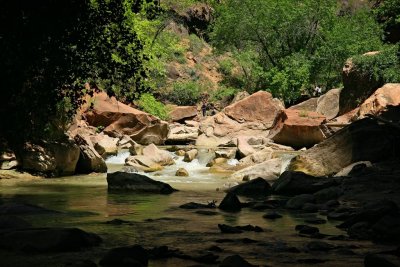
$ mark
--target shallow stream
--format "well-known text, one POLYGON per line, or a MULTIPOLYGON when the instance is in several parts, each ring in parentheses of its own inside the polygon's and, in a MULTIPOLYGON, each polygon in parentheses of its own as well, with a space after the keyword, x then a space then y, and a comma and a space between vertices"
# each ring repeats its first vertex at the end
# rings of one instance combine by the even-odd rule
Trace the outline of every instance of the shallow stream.
MULTIPOLYGON (((36 205, 61 212, 57 214, 24 216, 36 227, 76 227, 99 234, 104 241, 101 247, 82 253, 70 253, 58 255, 33 256, 21 263, 13 258, 14 254, 0 255, 14 266, 28 266, 29 261, 58 262, 86 258, 96 261, 111 247, 139 244, 147 248, 164 245, 180 250, 190 255, 198 255, 208 253, 207 249, 215 244, 224 250, 218 254, 221 259, 233 254, 238 254, 253 264, 273 266, 303 266, 298 260, 313 258, 327 260, 317 266, 362 266, 363 253, 367 250, 380 248, 368 242, 328 241, 342 248, 350 248, 357 254, 353 255, 344 255, 338 250, 310 255, 304 248, 305 244, 314 240, 299 236, 294 229, 297 224, 304 224, 304 218, 325 217, 317 214, 307 214, 278 210, 284 217, 273 221, 262 218, 263 212, 245 209, 238 213, 227 213, 216 209, 217 214, 212 216, 199 214, 194 210, 179 209, 180 205, 190 202, 206 203, 215 200, 219 203, 225 195, 224 191, 215 189, 224 187, 226 176, 211 174, 205 166, 210 156, 207 150, 200 150, 200 158, 190 163, 184 163, 181 158, 176 159, 176 165, 170 166, 161 172, 148 175, 152 178, 168 183, 179 191, 169 195, 148 195, 128 193, 107 193, 106 174, 99 174, 27 181, 9 180, 0 180, 0 193, 3 200, 36 205), (240 234, 222 234, 217 227, 221 223, 233 226, 250 224, 259 226, 265 230, 261 233, 247 232, 240 234), (180 167, 185 167, 190 173, 190 177, 175 177, 175 171, 180 167), (104 223, 114 219, 121 219, 132 223, 116 225, 104 223), (288 247, 296 247, 300 252, 288 252, 288 247)), ((151 261, 149 266, 195 266, 196 262, 174 259, 151 261)), ((123 162, 129 153, 123 152, 117 156, 108 159, 109 173, 123 168, 123 162)), ((341 235, 345 233, 336 228, 335 223, 329 222, 318 227, 323 234, 341 235)), ((249 199, 240 198, 243 202, 249 199)))

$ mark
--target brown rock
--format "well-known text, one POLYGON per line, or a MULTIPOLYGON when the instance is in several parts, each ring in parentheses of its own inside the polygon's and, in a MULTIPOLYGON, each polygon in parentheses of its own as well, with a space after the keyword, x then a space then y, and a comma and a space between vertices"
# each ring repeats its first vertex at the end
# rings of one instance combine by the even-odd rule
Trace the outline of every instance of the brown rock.
POLYGON ((293 110, 286 109, 279 114, 276 119, 273 127, 270 132, 269 137, 275 142, 280 144, 287 145, 295 147, 309 147, 324 140, 324 135, 320 128, 320 127, 325 121, 325 117, 315 112, 309 112, 305 111, 293 110))
POLYGON ((339 100, 341 89, 331 89, 323 95, 319 97, 317 103, 316 112, 323 115, 329 120, 334 118, 338 115, 339 111, 339 100))
POLYGON ((98 152, 94 148, 92 143, 89 138, 79 134, 74 137, 74 141, 78 144, 80 151, 79 159, 76 166, 76 173, 86 173, 97 172, 102 173, 107 172, 107 168, 106 164, 104 160, 98 152))
POLYGON ((317 108, 317 103, 319 98, 318 97, 314 97, 300 103, 292 106, 287 109, 296 110, 313 111, 315 112, 317 108))
POLYGON ((368 114, 378 115, 384 111, 388 106, 396 106, 400 105, 400 83, 389 83, 380 88, 361 105, 357 113, 357 116, 359 119, 364 117, 368 114))
POLYGON ((171 121, 175 122, 179 122, 187 120, 191 120, 197 117, 197 106, 175 106, 169 114, 169 117, 171 121))
POLYGON ((196 157, 198 153, 197 149, 192 149, 192 150, 185 152, 184 159, 183 161, 185 162, 189 162, 193 161, 196 157))
POLYGON ((183 168, 179 168, 176 172, 176 174, 174 175, 179 176, 189 176, 189 174, 187 170, 183 168))
POLYGON ((153 144, 147 145, 149 146, 144 147, 142 152, 143 156, 147 157, 153 161, 154 162, 161 165, 161 166, 172 165, 175 163, 172 157, 167 151, 159 149, 158 147, 153 144))
POLYGON ((153 161, 149 157, 141 155, 135 155, 137 156, 132 156, 128 157, 125 161, 125 165, 133 167, 138 171, 151 172, 159 171, 163 169, 163 167, 159 164, 153 161))
POLYGON ((229 106, 224 109, 224 113, 229 117, 238 122, 260 122, 267 125, 271 126, 274 120, 276 115, 283 107, 282 103, 278 100, 274 99, 270 93, 263 91, 259 91, 229 106))
POLYGON ((83 115, 86 119, 89 125, 96 127, 100 126, 105 128, 104 131, 108 133, 115 132, 121 135, 128 135, 135 141, 142 144, 151 144, 149 143, 161 144, 166 140, 168 133, 168 124, 153 116, 144 112, 135 109, 116 100, 114 97, 110 98, 104 93, 98 93, 89 101, 93 101, 93 107, 86 110, 83 115))
POLYGON ((238 141, 238 149, 237 147, 238 155, 242 158, 246 157, 256 152, 253 147, 248 144, 247 139, 246 137, 240 136, 237 141, 238 141))

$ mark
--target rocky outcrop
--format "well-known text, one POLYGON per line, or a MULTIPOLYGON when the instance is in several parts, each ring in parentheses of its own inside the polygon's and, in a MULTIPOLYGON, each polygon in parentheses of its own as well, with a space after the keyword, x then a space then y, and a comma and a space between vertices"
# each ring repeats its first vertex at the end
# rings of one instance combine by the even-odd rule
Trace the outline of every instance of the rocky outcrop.
POLYGON ((400 83, 390 83, 385 85, 377 90, 360 106, 356 116, 359 120, 369 114, 376 115, 380 115, 384 111, 385 111, 388 106, 396 106, 400 105, 400 83))
POLYGON ((338 89, 332 89, 327 92, 323 95, 318 98, 317 102, 317 106, 315 110, 316 112, 325 116, 327 120, 333 119, 334 118, 338 115, 339 111, 339 104, 340 94, 342 89, 340 88, 338 89))
POLYGON ((135 173, 117 172, 112 173, 108 173, 107 176, 108 190, 113 191, 129 191, 141 193, 169 194, 170 194, 177 190, 173 189, 170 185, 159 181, 152 180, 146 176, 135 173))
POLYGON ((74 141, 78 144, 80 151, 79 159, 76 166, 76 173, 88 173, 95 172, 102 173, 107 172, 107 168, 106 164, 104 160, 95 149, 90 139, 79 134, 74 137, 74 141))
MULTIPOLYGON (((363 102, 377 89, 383 85, 383 83, 380 79, 376 79, 373 75, 371 76, 367 74, 362 73, 353 62, 352 59, 348 59, 345 64, 342 74, 343 84, 344 87, 340 94, 339 109, 339 115, 344 114, 356 108, 359 104, 363 102)), ((366 57, 372 57, 376 56, 380 52, 374 52, 372 53, 367 53, 362 56, 366 57)))
POLYGON ((73 140, 68 139, 68 140, 60 142, 43 142, 39 144, 26 143, 21 154, 22 169, 32 172, 42 174, 48 176, 56 176, 71 175, 75 173, 75 169, 79 158, 79 147, 75 144, 73 140))
POLYGON ((169 117, 172 122, 183 122, 186 120, 191 120, 197 117, 197 106, 174 106, 170 112, 168 113, 169 117))
POLYGON ((260 91, 241 100, 227 107, 221 112, 213 116, 207 118, 201 122, 199 130, 200 135, 196 142, 197 145, 204 146, 216 146, 227 143, 234 138, 240 136, 251 136, 261 138, 265 138, 268 134, 268 130, 272 125, 277 113, 284 108, 283 104, 278 100, 273 98, 269 92, 260 91))
POLYGON ((270 132, 268 137, 270 138, 275 142, 281 144, 300 148, 303 147, 309 147, 324 140, 325 137, 320 127, 327 119, 323 116, 315 112, 310 112, 287 109, 280 112, 277 116, 273 127, 270 132))
POLYGON ((325 176, 335 174, 347 166, 355 162, 362 161, 378 162, 392 157, 394 152, 398 149, 398 130, 388 125, 381 125, 374 120, 367 119, 357 121, 337 132, 332 136, 300 155, 294 158, 288 166, 288 170, 297 171, 301 171, 308 174, 316 176, 325 176))
POLYGON ((110 98, 104 93, 98 93, 94 97, 88 101, 93 103, 92 107, 88 107, 83 114, 83 116, 90 126, 99 127, 104 127, 104 133, 108 134, 112 136, 119 135, 128 135, 135 141, 141 144, 148 144, 152 143, 157 144, 162 144, 167 139, 168 133, 168 124, 151 115, 133 108, 118 101, 114 97, 110 98))

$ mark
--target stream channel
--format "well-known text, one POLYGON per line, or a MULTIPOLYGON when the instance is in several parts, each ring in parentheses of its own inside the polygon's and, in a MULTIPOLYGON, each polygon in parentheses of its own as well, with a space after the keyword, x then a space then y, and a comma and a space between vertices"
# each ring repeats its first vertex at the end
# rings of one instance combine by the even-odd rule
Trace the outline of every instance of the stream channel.
MULTIPOLYGON (((208 149, 199 148, 199 157, 190 163, 184 163, 182 157, 176 158, 176 165, 166 167, 161 173, 145 174, 154 179, 168 183, 179 191, 169 195, 152 195, 129 193, 107 193, 106 174, 93 174, 51 179, 43 179, 24 181, 10 179, 0 180, 0 196, 5 201, 32 204, 61 212, 56 214, 21 216, 31 222, 34 227, 76 227, 100 235, 104 242, 98 247, 79 252, 42 255, 26 255, 1 252, 0 257, 11 266, 66 266, 61 263, 82 259, 89 259, 97 262, 110 248, 138 244, 146 248, 165 245, 172 249, 178 249, 189 255, 197 255, 206 254, 211 246, 219 246, 223 251, 216 253, 221 261, 227 256, 238 254, 253 264, 264 266, 307 266, 314 258, 320 261, 319 266, 363 266, 363 256, 366 251, 380 250, 378 246, 366 241, 328 241, 339 248, 328 252, 309 252, 304 246, 314 239, 299 236, 295 229, 296 225, 303 224, 306 218, 326 218, 321 215, 277 210, 284 217, 276 220, 267 220, 262 217, 265 211, 257 211, 246 208, 237 213, 229 213, 214 209, 217 213, 213 216, 200 214, 193 210, 180 209, 180 205, 190 202, 206 203, 216 199, 218 205, 225 195, 224 191, 215 189, 224 187, 227 181, 227 174, 214 174, 209 172, 206 164, 213 156, 208 149), (232 226, 254 225, 263 228, 263 232, 246 232, 239 234, 222 234, 218 228, 218 224, 226 224, 232 226), (187 169, 190 177, 175 177, 175 171, 181 167, 187 169), (119 225, 105 223, 115 219, 120 219, 131 223, 119 225), (355 254, 347 253, 351 249, 355 254)), ((149 261, 149 266, 215 266, 197 263, 193 261, 173 258, 169 259, 149 261)), ((122 151, 116 156, 107 159, 108 171, 113 172, 121 169, 129 152, 122 151)), ((317 226, 321 233, 332 235, 344 235, 344 232, 335 227, 338 222, 329 222, 317 226)), ((241 198, 242 203, 251 199, 241 198)))

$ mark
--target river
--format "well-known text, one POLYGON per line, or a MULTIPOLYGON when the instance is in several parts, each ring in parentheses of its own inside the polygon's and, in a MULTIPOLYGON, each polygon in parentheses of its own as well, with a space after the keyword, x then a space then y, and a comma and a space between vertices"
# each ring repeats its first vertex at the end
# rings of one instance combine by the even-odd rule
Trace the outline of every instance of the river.
MULTIPOLYGON (((298 259, 307 259, 311 257, 304 249, 305 244, 313 240, 298 236, 294 229, 297 224, 303 224, 306 218, 314 217, 324 218, 324 216, 279 210, 283 217, 274 221, 264 219, 261 212, 245 209, 237 213, 228 213, 217 210, 217 214, 212 216, 199 214, 194 210, 185 210, 178 207, 184 203, 193 202, 205 203, 215 200, 219 203, 225 194, 222 189, 227 182, 226 175, 211 174, 205 166, 210 156, 207 150, 200 150, 200 158, 190 163, 184 163, 181 158, 176 158, 176 165, 167 167, 161 172, 149 175, 152 178, 168 183, 179 191, 169 195, 148 195, 128 193, 107 193, 106 174, 99 174, 27 181, 9 180, 0 180, 0 193, 3 200, 22 203, 29 203, 61 212, 57 214, 23 216, 36 227, 76 227, 99 234, 104 240, 102 245, 84 253, 68 253, 55 256, 32 256, 25 258, 23 264, 13 258, 14 254, 5 254, 0 256, 7 258, 11 266, 29 266, 30 261, 56 262, 85 257, 96 261, 111 247, 139 244, 147 248, 164 245, 180 250, 190 255, 204 254, 214 244, 223 249, 219 254, 221 259, 232 254, 239 254, 253 264, 273 266, 303 266, 298 263, 298 259), (264 229, 262 233, 248 232, 241 234, 221 234, 217 225, 221 223, 231 225, 257 225, 264 229), (176 169, 183 166, 189 171, 190 177, 174 177, 176 169), (131 223, 121 225, 105 224, 114 219, 122 219, 131 223), (298 252, 287 248, 298 248, 298 252)), ((322 266, 362 266, 362 252, 373 247, 372 242, 351 242, 357 254, 343 256, 340 252, 324 253, 311 256, 327 260, 322 266)), ((150 261, 150 266, 196 266, 195 262, 176 259, 150 261)), ((127 151, 107 160, 109 172, 116 171, 122 168, 124 160, 128 155, 127 151)), ((329 222, 318 226, 323 234, 340 235, 344 233, 329 222)), ((338 241, 330 241, 335 245, 344 247, 349 246, 350 242, 338 241)), ((242 202, 249 199, 241 198, 242 202)))

